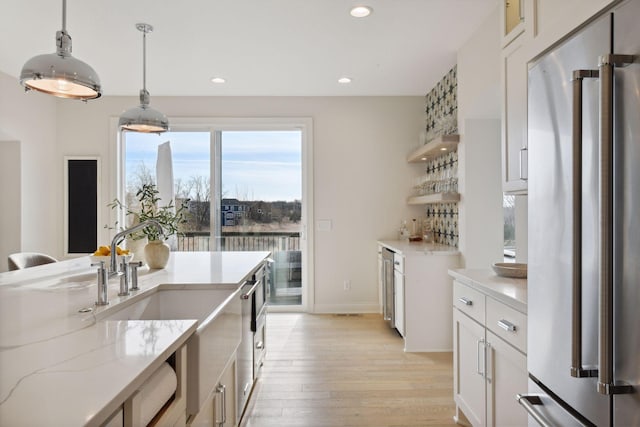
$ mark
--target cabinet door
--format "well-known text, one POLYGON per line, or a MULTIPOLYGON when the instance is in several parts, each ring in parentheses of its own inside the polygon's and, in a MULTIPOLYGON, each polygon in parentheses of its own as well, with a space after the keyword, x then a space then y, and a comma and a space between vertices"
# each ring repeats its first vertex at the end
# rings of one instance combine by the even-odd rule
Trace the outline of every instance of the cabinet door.
POLYGON ((236 391, 235 386, 236 370, 236 362, 235 358, 226 368, 221 377, 214 400, 213 410, 215 423, 214 427, 231 427, 236 425, 236 391))
POLYGON ((394 270, 394 298, 395 320, 395 326, 399 333, 405 338, 405 301, 404 297, 405 277, 402 273, 397 270, 394 270))
POLYGON ((528 73, 526 57, 523 40, 517 40, 502 51, 503 101, 502 141, 503 147, 502 159, 503 177, 503 190, 508 193, 519 194, 526 194, 528 173, 527 166, 527 99, 528 73))
POLYGON ((516 400, 515 396, 523 390, 527 390, 527 371, 526 356, 491 332, 487 330, 487 380, 486 384, 487 390, 487 425, 492 426, 527 426, 527 414, 516 400))
POLYGON ((456 404, 473 426, 484 426, 486 422, 485 373, 485 328, 455 308, 453 312, 454 332, 454 399, 456 404))

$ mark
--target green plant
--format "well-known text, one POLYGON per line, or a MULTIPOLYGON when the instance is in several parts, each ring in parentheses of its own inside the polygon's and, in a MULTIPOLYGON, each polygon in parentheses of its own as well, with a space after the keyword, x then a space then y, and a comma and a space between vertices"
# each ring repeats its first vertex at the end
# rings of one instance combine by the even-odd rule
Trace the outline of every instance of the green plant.
POLYGON ((137 206, 131 207, 126 206, 116 199, 108 206, 115 208, 123 209, 127 215, 132 215, 135 219, 134 223, 140 223, 149 220, 154 220, 159 223, 163 231, 160 233, 157 228, 152 226, 143 228, 140 234, 136 233, 132 236, 135 241, 146 236, 149 241, 158 240, 167 240, 170 236, 178 233, 180 225, 187 222, 186 218, 188 199, 184 200, 178 208, 175 208, 172 200, 167 206, 158 206, 159 199, 159 192, 154 184, 144 184, 136 193, 137 206))

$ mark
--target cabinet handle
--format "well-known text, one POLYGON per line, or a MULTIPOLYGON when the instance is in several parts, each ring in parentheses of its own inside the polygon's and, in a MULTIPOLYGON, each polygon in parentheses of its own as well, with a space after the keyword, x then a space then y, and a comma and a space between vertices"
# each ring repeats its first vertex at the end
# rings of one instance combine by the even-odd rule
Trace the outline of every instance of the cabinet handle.
POLYGON ((458 297, 458 301, 463 304, 467 306, 471 306, 473 305, 473 301, 468 299, 469 298, 464 297, 460 297, 459 299, 458 297))
POLYGON ((528 179, 528 148, 524 147, 520 149, 519 163, 520 161, 519 168, 519 179, 525 181, 529 180, 528 179))
POLYGON ((515 332, 517 329, 516 325, 506 320, 502 319, 497 322, 499 327, 500 327, 506 331, 511 332, 515 332))
POLYGON ((226 423, 226 386, 223 384, 219 384, 216 389, 216 391, 220 394, 222 399, 221 409, 222 410, 218 412, 221 413, 222 417, 221 421, 217 421, 217 419, 216 418, 216 423, 219 427, 223 427, 226 423))
POLYGON ((484 346, 485 352, 484 351, 485 361, 485 377, 489 385, 492 381, 493 362, 492 361, 492 347, 490 343, 486 342, 484 346))
POLYGON ((477 372, 480 376, 484 378, 485 377, 484 366, 484 359, 485 361, 484 352, 484 338, 481 338, 481 339, 477 341, 477 372), (483 361, 481 366, 480 358, 480 354, 481 352, 480 348, 481 344, 483 348, 482 352, 483 356, 483 361))

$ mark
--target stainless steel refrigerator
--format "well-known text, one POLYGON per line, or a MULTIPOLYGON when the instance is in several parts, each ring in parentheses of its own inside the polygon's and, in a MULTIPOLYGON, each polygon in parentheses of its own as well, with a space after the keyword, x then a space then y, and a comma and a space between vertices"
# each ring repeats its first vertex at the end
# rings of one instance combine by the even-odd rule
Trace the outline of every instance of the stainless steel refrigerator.
POLYGON ((529 389, 517 398, 530 415, 530 423, 548 425, 640 426, 640 0, 629 0, 602 14, 535 61, 529 67, 528 118, 529 179, 528 187, 529 255, 528 282, 528 355, 529 389))

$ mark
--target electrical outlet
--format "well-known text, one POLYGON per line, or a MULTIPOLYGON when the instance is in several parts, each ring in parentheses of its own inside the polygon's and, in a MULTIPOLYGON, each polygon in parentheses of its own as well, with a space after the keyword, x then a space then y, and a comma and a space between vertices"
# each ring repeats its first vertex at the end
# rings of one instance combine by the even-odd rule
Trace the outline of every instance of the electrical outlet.
POLYGON ((344 283, 344 290, 347 291, 351 289, 351 284, 350 280, 345 280, 344 283))

